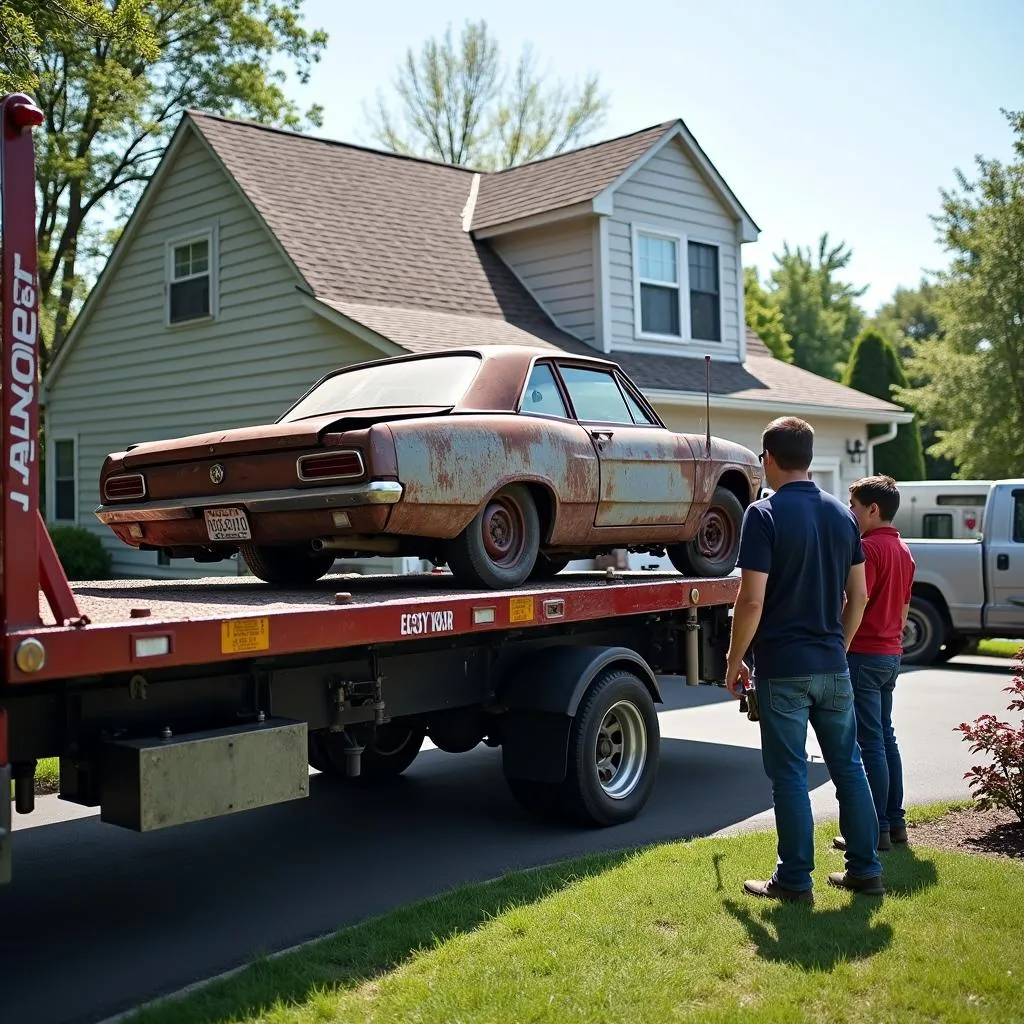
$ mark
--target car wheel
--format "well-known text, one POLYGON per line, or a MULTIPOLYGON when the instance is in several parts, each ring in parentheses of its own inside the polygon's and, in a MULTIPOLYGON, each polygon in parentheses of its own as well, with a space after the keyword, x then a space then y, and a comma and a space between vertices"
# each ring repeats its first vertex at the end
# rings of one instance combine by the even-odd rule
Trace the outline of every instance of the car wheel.
POLYGON ((463 532, 450 543, 448 554, 449 567, 459 582, 469 586, 482 586, 494 589, 516 586, 524 582, 532 571, 536 562, 540 543, 540 523, 535 504, 527 488, 521 485, 511 485, 501 489, 492 496, 463 532))
POLYGON ((961 634, 952 634, 947 637, 944 645, 937 655, 935 660, 940 663, 944 663, 961 654, 966 650, 970 642, 970 638, 961 634))
POLYGON ((725 487, 718 486, 692 540, 685 544, 672 545, 666 550, 671 563, 681 574, 705 577, 723 577, 732 572, 738 559, 740 531, 743 517, 743 509, 737 497, 725 487))
POLYGON ((920 596, 912 596, 906 624, 903 633, 903 649, 902 664, 931 664, 936 661, 945 638, 945 626, 941 614, 931 602, 920 596))
POLYGON ((542 581, 552 579, 565 569, 571 559, 567 556, 548 556, 539 552, 533 568, 529 575, 530 580, 542 581))
POLYGON ((277 586, 307 586, 317 581, 329 571, 336 558, 332 552, 315 553, 296 546, 260 546, 245 544, 240 547, 240 553, 250 571, 261 580, 277 586))

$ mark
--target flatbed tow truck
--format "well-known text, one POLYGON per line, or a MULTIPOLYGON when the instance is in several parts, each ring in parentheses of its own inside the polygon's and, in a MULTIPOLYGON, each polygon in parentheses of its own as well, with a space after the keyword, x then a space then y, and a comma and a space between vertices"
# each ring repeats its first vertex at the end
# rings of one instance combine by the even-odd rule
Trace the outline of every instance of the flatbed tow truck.
MULTIPOLYGON (((501 747, 504 774, 515 798, 530 811, 603 827, 629 820, 641 811, 655 783, 659 751, 659 674, 685 674, 687 683, 722 684, 737 577, 697 579, 670 573, 566 572, 549 583, 499 591, 457 589, 445 571, 401 576, 332 576, 306 591, 279 590, 247 577, 181 581, 127 579, 70 585, 61 566, 39 508, 38 303, 32 132, 43 117, 26 95, 12 94, 1 99, 0 186, 2 193, 2 442, 0 571, 3 665, 0 677, 0 793, 14 789, 13 811, 33 812, 37 759, 59 756, 59 799, 100 809, 101 821, 143 833, 308 796, 310 765, 345 785, 362 785, 396 775, 410 766, 426 738, 443 751, 466 752, 481 743, 501 747)), ((0 883, 11 881, 12 800, 0 798, 0 883)))

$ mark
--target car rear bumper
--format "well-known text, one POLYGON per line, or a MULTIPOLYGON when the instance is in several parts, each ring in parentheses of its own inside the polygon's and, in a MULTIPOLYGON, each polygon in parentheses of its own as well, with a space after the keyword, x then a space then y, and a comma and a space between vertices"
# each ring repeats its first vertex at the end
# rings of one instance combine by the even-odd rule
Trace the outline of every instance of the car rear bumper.
POLYGON ((153 500, 134 503, 99 505, 94 512, 100 522, 110 526, 117 523, 194 519, 206 508, 241 507, 253 514, 277 512, 295 512, 395 504, 402 498, 403 486, 395 481, 372 481, 367 483, 314 489, 297 489, 235 494, 207 495, 171 500, 153 500))

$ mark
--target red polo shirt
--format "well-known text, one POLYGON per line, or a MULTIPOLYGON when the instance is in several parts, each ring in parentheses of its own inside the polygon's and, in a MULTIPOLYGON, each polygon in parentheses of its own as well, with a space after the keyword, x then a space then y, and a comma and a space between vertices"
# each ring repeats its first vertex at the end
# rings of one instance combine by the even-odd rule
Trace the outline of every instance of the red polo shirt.
POLYGON ((862 537, 868 594, 868 603, 860 626, 850 646, 850 653, 902 655, 902 623, 903 607, 910 601, 915 565, 912 555, 896 529, 890 526, 882 526, 869 531, 862 537))

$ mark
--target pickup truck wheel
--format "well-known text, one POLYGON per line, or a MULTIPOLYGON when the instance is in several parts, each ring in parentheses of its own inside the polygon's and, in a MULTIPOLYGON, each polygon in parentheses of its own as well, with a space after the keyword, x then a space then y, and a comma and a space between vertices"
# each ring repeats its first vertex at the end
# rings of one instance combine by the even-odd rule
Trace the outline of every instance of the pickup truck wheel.
POLYGON ((903 634, 903 650, 902 663, 907 664, 931 664, 936 661, 945 638, 946 627, 941 615, 932 603, 926 599, 918 596, 912 596, 906 625, 903 634))
POLYGON ((377 781, 398 776, 410 766, 420 751, 425 735, 424 728, 393 722, 377 727, 373 738, 361 753, 360 776, 348 776, 346 766, 345 740, 342 734, 323 730, 311 732, 308 739, 308 759, 311 766, 327 776, 356 783, 377 781))
POLYGON ((735 567, 738 558, 740 530, 743 517, 743 509, 737 497, 725 487, 719 485, 714 491, 710 505, 700 522, 696 535, 688 543, 667 547, 667 554, 674 568, 682 574, 703 577, 721 577, 729 575, 735 567))
POLYGON ((936 654, 936 662, 945 663, 964 652, 970 642, 970 638, 966 636, 956 634, 952 634, 947 637, 944 647, 936 654))
POLYGON ((448 564, 455 577, 465 585, 498 589, 517 586, 526 580, 536 564, 541 539, 540 522, 535 504, 528 490, 523 485, 511 485, 501 489, 486 501, 484 506, 462 533, 449 543, 448 564))
POLYGON ((335 555, 331 552, 316 553, 298 546, 258 546, 251 544, 242 544, 239 550, 249 570, 262 581, 279 586, 307 586, 315 582, 328 573, 335 561, 335 555))
POLYGON ((533 568, 530 573, 528 579, 532 581, 543 581, 552 579, 566 567, 571 559, 567 556, 563 557, 557 556, 551 557, 539 552, 533 568))

